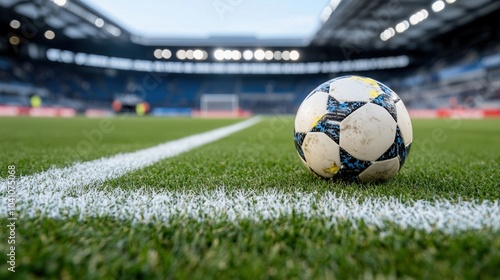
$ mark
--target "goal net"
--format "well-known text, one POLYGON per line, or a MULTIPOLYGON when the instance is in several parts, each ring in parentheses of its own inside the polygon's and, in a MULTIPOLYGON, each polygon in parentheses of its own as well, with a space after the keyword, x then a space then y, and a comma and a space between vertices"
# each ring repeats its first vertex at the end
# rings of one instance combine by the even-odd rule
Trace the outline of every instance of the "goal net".
POLYGON ((240 117, 239 100, 238 95, 234 94, 203 94, 201 95, 199 116, 204 117, 240 117))

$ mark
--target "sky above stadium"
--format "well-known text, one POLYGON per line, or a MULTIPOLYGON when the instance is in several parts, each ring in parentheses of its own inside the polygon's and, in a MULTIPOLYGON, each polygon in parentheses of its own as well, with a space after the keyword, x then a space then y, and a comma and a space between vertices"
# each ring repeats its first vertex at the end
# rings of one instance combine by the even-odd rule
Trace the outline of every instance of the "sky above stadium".
POLYGON ((179 38, 206 38, 212 36, 254 36, 258 38, 306 38, 311 36, 317 31, 321 24, 320 19, 320 14, 329 1, 325 0, 191 0, 167 0, 163 1, 153 0, 81 0, 91 6, 135 35, 156 38, 174 37, 179 38))

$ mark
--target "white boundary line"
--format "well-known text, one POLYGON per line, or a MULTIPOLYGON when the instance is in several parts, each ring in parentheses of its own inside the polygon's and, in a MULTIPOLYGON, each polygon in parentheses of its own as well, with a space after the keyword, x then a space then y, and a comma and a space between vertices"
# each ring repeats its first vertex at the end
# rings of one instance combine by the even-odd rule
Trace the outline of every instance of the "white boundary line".
MULTIPOLYGON (((91 161, 80 163, 76 163, 70 166, 62 168, 53 168, 41 173, 28 176, 20 177, 16 184, 19 191, 26 191, 28 195, 37 195, 49 192, 60 191, 69 191, 75 188, 81 188, 88 185, 101 184, 106 181, 120 177, 127 173, 153 164, 167 158, 173 157, 201 146, 218 140, 251 126, 260 121, 261 117, 256 117, 228 126, 164 143, 156 146, 134 152, 120 154, 91 161)), ((0 180, 0 189, 7 188, 7 180, 0 180)))
MULTIPOLYGON (((214 220, 237 222, 243 219, 258 221, 286 217, 294 214, 309 218, 325 219, 332 223, 347 221, 356 226, 361 219, 369 226, 384 227, 390 222, 402 228, 412 228, 424 230, 428 232, 437 230, 450 234, 466 230, 478 230, 483 229, 500 230, 500 205, 498 200, 478 202, 472 201, 461 201, 454 203, 446 200, 402 202, 395 198, 369 198, 351 197, 330 192, 320 193, 304 193, 271 189, 260 191, 239 190, 234 192, 223 189, 197 192, 191 191, 158 191, 142 189, 129 191, 118 188, 85 188, 86 185, 103 186, 105 181, 119 177, 127 173, 220 139, 257 123, 259 119, 253 118, 236 124, 162 144, 147 149, 82 163, 77 163, 65 168, 53 168, 41 173, 19 178, 17 182, 17 209, 22 217, 45 217, 59 219, 77 217, 81 220, 98 217, 108 217, 136 223, 158 222, 168 224, 172 219, 187 218, 202 222, 209 219, 214 220)), ((1 199, 0 208, 7 208, 7 199, 1 199)), ((6 190, 7 180, 1 180, 0 187, 6 190)), ((0 216, 6 216, 5 211, 1 211, 0 216)))
POLYGON ((36 194, 22 193, 20 211, 24 216, 31 217, 42 216, 57 219, 63 219, 74 217, 83 220, 99 217, 109 217, 134 223, 163 223, 168 225, 173 219, 187 219, 203 222, 208 220, 237 222, 243 220, 260 221, 288 217, 292 215, 301 215, 305 218, 313 218, 326 219, 330 225, 345 221, 357 227, 362 219, 367 226, 385 228, 389 222, 403 229, 412 228, 423 230, 427 232, 440 231, 449 234, 459 233, 468 230, 481 230, 485 229, 500 230, 500 201, 490 201, 476 202, 462 201, 455 203, 444 200, 431 202, 422 200, 404 203, 394 198, 370 198, 350 197, 330 192, 314 193, 286 192, 274 189, 257 192, 245 190, 229 191, 222 189, 198 192, 190 191, 158 191, 142 189, 130 191, 117 188, 106 190, 92 189, 71 195, 59 189, 36 194))

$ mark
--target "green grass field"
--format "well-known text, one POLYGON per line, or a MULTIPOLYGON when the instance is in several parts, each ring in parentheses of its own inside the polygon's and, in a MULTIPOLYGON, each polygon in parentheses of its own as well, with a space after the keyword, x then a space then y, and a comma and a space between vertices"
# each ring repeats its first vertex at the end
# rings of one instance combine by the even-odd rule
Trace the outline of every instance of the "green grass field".
MULTIPOLYGON (((59 212, 51 217, 37 212, 29 213, 30 204, 20 208, 20 218, 16 224, 16 273, 8 272, 5 260, 0 271, 0 278, 33 279, 43 278, 64 279, 214 279, 305 278, 336 279, 353 278, 496 279, 500 273, 500 225, 478 229, 467 228, 449 233, 433 227, 429 230, 388 222, 378 225, 360 219, 355 221, 339 218, 334 222, 328 217, 295 212, 275 218, 265 218, 266 213, 260 213, 258 218, 231 219, 230 213, 222 213, 216 219, 204 214, 203 206, 194 216, 173 215, 164 220, 145 220, 122 213, 119 218, 98 214, 90 216, 59 212)), ((409 157, 400 173, 389 182, 365 185, 319 180, 301 165, 293 144, 293 117, 269 117, 250 127, 217 141, 97 184, 83 185, 74 193, 63 194, 62 198, 39 197, 55 205, 86 192, 101 191, 105 194, 118 190, 124 193, 185 193, 194 200, 201 196, 218 191, 263 194, 277 190, 298 199, 309 194, 317 199, 333 192, 347 199, 354 197, 360 200, 395 198, 409 205, 421 201, 473 202, 478 204, 490 201, 498 213, 500 196, 500 120, 413 120, 414 140, 409 157)), ((235 123, 240 120, 168 119, 151 118, 87 119, 0 118, 0 178, 7 178, 7 165, 15 164, 17 175, 31 175, 81 162, 146 148, 161 143, 235 123)), ((8 252, 7 232, 2 230, 0 234, 0 253, 8 252)), ((155 200, 147 199, 142 206, 146 209, 157 207, 155 200)), ((204 207, 209 213, 212 206, 206 203, 204 207)), ((7 212, 6 203, 0 211, 7 212)), ((35 205, 37 196, 31 198, 35 205)))

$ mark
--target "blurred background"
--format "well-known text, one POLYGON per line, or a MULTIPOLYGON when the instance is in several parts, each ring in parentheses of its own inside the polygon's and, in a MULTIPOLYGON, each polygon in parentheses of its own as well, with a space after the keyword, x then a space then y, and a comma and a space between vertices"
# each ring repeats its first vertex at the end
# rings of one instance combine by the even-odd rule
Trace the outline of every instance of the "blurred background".
POLYGON ((0 115, 7 116, 21 115, 71 117, 76 115, 105 116, 121 113, 162 116, 239 117, 255 114, 294 114, 305 96, 319 84, 337 76, 353 74, 367 76, 385 83, 401 96, 414 118, 455 117, 500 117, 500 32, 498 25, 500 14, 500 1, 492 0, 357 0, 305 1, 247 0, 125 1, 113 0, 0 0, 0 115))

